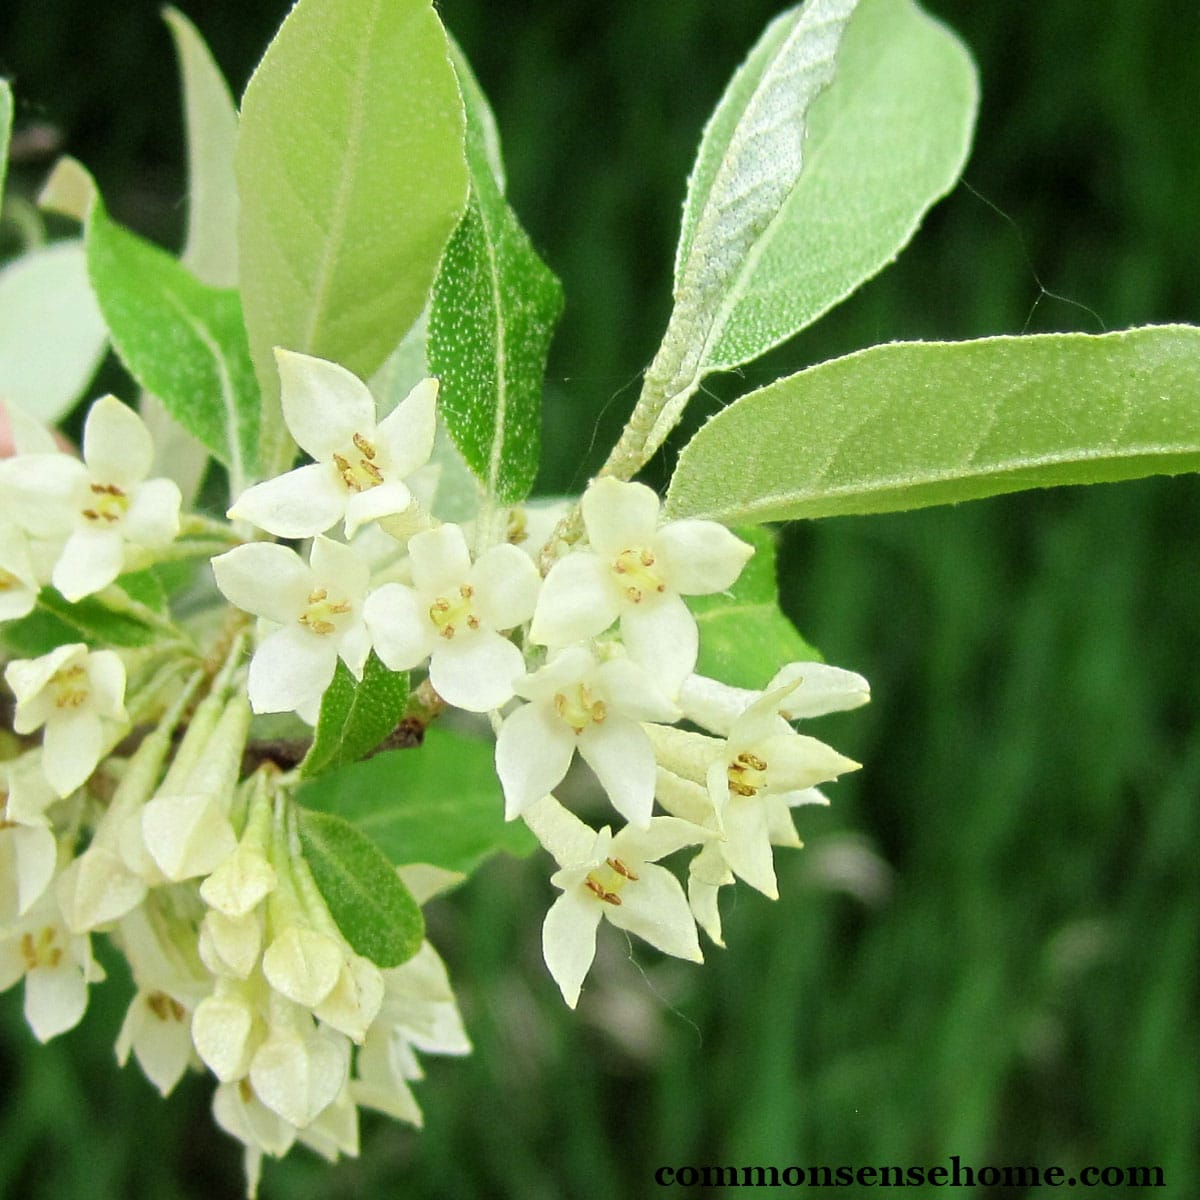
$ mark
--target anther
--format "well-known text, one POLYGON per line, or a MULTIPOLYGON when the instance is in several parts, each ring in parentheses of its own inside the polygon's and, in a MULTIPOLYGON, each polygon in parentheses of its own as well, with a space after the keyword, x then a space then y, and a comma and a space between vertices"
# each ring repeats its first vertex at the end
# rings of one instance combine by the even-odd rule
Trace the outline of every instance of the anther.
POLYGON ((620 906, 622 902, 620 896, 613 892, 607 890, 593 878, 589 876, 585 880, 585 885, 603 902, 616 906, 620 906))
POLYGON ((606 861, 608 866, 613 869, 616 873, 631 881, 635 881, 639 878, 622 860, 614 858, 607 858, 606 861))
POLYGON ((318 588, 309 593, 308 598, 308 603, 313 604, 326 599, 328 594, 327 589, 323 588, 318 588))
POLYGON ((360 434, 356 432, 353 436, 353 443, 364 456, 369 460, 373 460, 376 456, 376 451, 369 441, 360 434))

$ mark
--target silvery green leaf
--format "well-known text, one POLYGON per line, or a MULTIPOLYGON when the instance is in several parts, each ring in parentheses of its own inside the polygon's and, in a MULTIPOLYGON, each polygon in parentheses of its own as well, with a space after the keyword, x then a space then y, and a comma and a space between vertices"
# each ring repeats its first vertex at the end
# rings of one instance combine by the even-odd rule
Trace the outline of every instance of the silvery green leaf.
POLYGON ((997 337, 957 343, 897 343, 882 345, 821 364, 742 397, 705 424, 681 454, 666 502, 669 514, 740 523, 904 510, 1039 487, 1119 480, 1200 470, 1200 328, 1182 325, 1139 328, 1105 335, 1065 334, 997 337))
POLYGON ((799 20, 795 11, 776 20, 731 85, 707 129, 689 190, 676 270, 677 310, 650 378, 669 399, 653 429, 647 453, 660 445, 705 374, 747 363, 811 323, 891 261, 911 238, 928 208, 955 184, 967 155, 978 102, 977 76, 968 53, 954 35, 909 0, 861 0, 845 27, 832 80, 806 111, 801 168, 793 175, 778 174, 777 183, 790 182, 784 199, 748 250, 732 255, 732 270, 722 279, 708 279, 706 263, 696 264, 698 219, 710 199, 723 146, 735 139, 744 94, 784 47, 785 23, 799 20))

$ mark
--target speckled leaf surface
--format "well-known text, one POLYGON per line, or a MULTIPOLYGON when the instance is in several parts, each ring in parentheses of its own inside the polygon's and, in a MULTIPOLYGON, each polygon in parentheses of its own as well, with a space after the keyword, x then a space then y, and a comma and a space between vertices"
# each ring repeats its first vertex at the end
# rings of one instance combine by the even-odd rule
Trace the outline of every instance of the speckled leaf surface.
POLYGON ((468 157, 471 173, 471 194, 466 213, 450 241, 435 283, 429 321, 427 352, 430 369, 441 380, 440 411, 455 445, 487 491, 503 504, 522 500, 532 488, 539 464, 541 401, 547 351, 563 304, 561 285, 537 254, 504 197, 497 174, 498 150, 488 108, 469 73, 463 90, 468 99, 468 157))
POLYGON ((668 494, 667 509, 674 516, 703 516, 731 523, 901 510, 985 497, 1035 487, 1119 480, 1200 470, 1200 327, 1162 325, 1097 336, 1076 333, 994 338, 958 343, 893 343, 821 364, 743 397, 710 420, 683 451, 668 494))

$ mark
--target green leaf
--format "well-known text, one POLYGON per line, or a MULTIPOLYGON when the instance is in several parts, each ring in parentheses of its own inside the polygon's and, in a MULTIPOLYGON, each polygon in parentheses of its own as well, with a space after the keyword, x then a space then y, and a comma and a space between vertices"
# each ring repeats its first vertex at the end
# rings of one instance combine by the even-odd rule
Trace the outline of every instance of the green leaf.
POLYGON ((38 248, 9 263, 0 273, 0 395, 16 402, 26 411, 48 425, 57 421, 73 407, 99 366, 107 340, 107 329, 89 282, 83 242, 66 240, 38 248))
POLYGON ((154 629, 126 613, 114 612, 93 596, 71 604, 52 588, 43 588, 38 597, 37 606, 54 617, 73 633, 66 641, 81 641, 94 646, 112 646, 133 647, 151 644, 160 636, 154 629))
POLYGON ((463 93, 477 97, 468 106, 467 152, 472 177, 469 205, 445 252, 434 288, 429 319, 427 351, 430 369, 441 380, 440 411, 455 445, 489 494, 506 505, 522 500, 532 488, 539 464, 541 399, 547 352, 563 303, 562 287, 537 254, 504 197, 493 168, 498 148, 489 151, 490 141, 482 113, 490 113, 472 78, 463 93))
POLYGON ((161 616, 166 616, 169 611, 167 592, 158 568, 152 567, 141 571, 127 573, 118 577, 116 584, 134 601, 161 616))
POLYGON ((775 534, 761 526, 735 529, 738 536, 755 547, 755 552, 728 593, 689 597, 686 601, 696 618, 700 634, 700 648, 696 672, 734 686, 762 690, 783 664, 795 661, 822 661, 822 656, 797 631, 779 606, 776 576, 775 534))
POLYGON ((301 777, 312 777, 341 766, 349 765, 380 744, 393 730, 405 711, 409 692, 407 672, 392 672, 372 653, 365 664, 362 681, 357 681, 339 659, 334 678, 324 695, 312 746, 301 765, 301 777))
POLYGON ((299 830, 305 860, 337 926, 353 949, 383 969, 395 967, 411 958, 420 947, 424 934, 424 919, 420 908, 380 849, 365 834, 340 817, 300 809, 299 830))
POLYGON ((879 346, 822 364, 743 397, 710 420, 683 451, 668 494, 667 509, 673 516, 700 516, 732 523, 901 510, 978 498, 1030 488, 1135 478, 1200 470, 1200 327, 1161 325, 1096 336, 1075 333, 993 338, 959 343, 899 343, 879 346))
POLYGON ((209 287, 198 280, 173 257, 111 221, 97 197, 87 221, 87 250, 89 274, 117 352, 138 383, 161 400, 168 412, 230 470, 232 493, 237 494, 256 468, 258 425, 258 393, 236 290, 209 287))
POLYGON ((76 643, 82 640, 79 630, 41 607, 36 607, 26 616, 0 624, 0 641, 12 657, 35 658, 48 653, 59 646, 76 643))
POLYGON ((756 102, 783 67, 791 71, 807 43, 795 39, 812 7, 777 18, 734 79, 706 131, 690 185, 676 267, 676 306, 657 368, 669 367, 664 393, 673 396, 652 431, 650 451, 660 445, 705 374, 747 363, 811 323, 895 258, 916 230, 924 213, 958 178, 968 151, 979 97, 973 61, 956 37, 909 0, 861 0, 845 28, 832 81, 820 95, 789 90, 791 125, 760 135, 756 102), (748 209, 758 220, 736 234, 727 228, 748 209), (753 181, 757 186, 744 201, 737 190, 753 181), (799 142, 807 126, 801 164, 799 142))
POLYGON ((237 262, 238 195, 234 167, 238 125, 237 109, 230 90, 202 37, 188 19, 177 10, 169 6, 162 11, 173 38, 182 78, 185 124, 187 137, 189 194, 187 241, 180 261, 203 282, 218 287, 235 287, 238 281, 237 262))
POLYGON ((335 360, 365 379, 374 373, 422 310, 442 251, 463 210, 467 191, 462 105, 443 30, 429 0, 300 0, 288 15, 249 84, 244 97, 236 163, 241 200, 239 252, 246 321, 263 395, 262 463, 268 475, 288 466, 294 451, 282 423, 274 346, 335 360))
POLYGON ((421 862, 468 874, 487 856, 500 850, 522 856, 536 848, 536 841, 521 822, 504 822, 504 803, 493 760, 494 744, 432 727, 419 748, 387 752, 304 785, 296 795, 302 804, 321 811, 338 813, 375 840, 392 862, 399 865, 421 862))

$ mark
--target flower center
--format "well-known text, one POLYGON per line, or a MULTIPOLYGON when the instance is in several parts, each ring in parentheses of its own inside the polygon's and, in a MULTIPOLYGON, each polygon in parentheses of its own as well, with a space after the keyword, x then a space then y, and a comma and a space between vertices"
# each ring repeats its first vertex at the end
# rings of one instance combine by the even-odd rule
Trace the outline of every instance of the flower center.
POLYGON ((92 497, 89 507, 81 509, 81 514, 89 523, 97 525, 111 525, 120 521, 129 508, 129 498, 121 488, 114 484, 91 483, 89 489, 92 497))
POLYGON ((743 797, 753 797, 767 785, 767 763, 755 754, 744 750, 729 764, 727 773, 730 790, 743 797))
POLYGON ((642 547, 624 549, 612 563, 612 570, 619 578, 619 583, 626 598, 633 603, 641 603, 648 595, 665 592, 666 584, 660 573, 654 569, 656 560, 651 551, 642 547))
POLYGON ((57 709, 78 708, 88 700, 89 692, 86 670, 81 664, 58 670, 51 678, 49 684, 55 705, 57 709))
POLYGON ((377 486, 384 481, 384 476, 376 462, 377 452, 375 446, 364 436, 356 431, 352 438, 353 450, 348 448, 346 454, 334 454, 333 459, 343 483, 349 491, 361 492, 377 486))
POLYGON ((337 626, 335 618, 351 612, 352 606, 348 600, 335 601, 330 599, 326 588, 321 587, 314 590, 308 596, 307 605, 299 617, 299 622, 312 632, 322 636, 335 632, 337 626))
POLYGON ((586 887, 602 902, 617 906, 622 903, 620 893, 629 882, 636 881, 638 877, 622 860, 609 857, 603 865, 588 873, 584 881, 586 887))
POLYGON ((58 939, 58 929, 53 926, 45 926, 35 936, 32 931, 24 933, 20 941, 20 948, 26 971, 31 971, 38 968, 55 968, 63 958, 64 950, 58 939))
POLYGON ((443 638, 452 639, 464 626, 473 631, 480 627, 479 619, 472 610, 471 601, 474 591, 470 585, 464 584, 458 589, 458 598, 453 600, 444 596, 437 597, 429 608, 429 617, 443 638))
POLYGON ((182 1023, 186 1016, 186 1011, 182 1005, 171 997, 160 991, 156 991, 147 997, 147 1006, 154 1015, 165 1024, 170 1019, 178 1023, 182 1023))
POLYGON ((556 712, 578 735, 590 724, 600 724, 606 719, 607 709, 603 700, 594 699, 586 685, 580 684, 571 689, 554 694, 554 703, 556 712))

